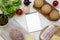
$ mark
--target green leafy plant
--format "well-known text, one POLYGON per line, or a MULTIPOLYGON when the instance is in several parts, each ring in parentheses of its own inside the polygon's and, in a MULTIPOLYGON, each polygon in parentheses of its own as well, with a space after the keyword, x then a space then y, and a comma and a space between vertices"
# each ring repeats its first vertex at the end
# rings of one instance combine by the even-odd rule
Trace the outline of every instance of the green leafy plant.
POLYGON ((19 5, 21 5, 21 0, 0 0, 0 8, 3 12, 5 16, 6 15, 10 17, 10 18, 14 16, 16 12, 19 8, 19 5))

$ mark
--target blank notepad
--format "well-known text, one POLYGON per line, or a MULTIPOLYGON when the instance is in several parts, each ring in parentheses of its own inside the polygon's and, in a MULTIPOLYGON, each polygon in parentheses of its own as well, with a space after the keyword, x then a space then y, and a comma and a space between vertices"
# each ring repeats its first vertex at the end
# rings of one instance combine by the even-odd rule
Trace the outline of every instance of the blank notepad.
POLYGON ((39 13, 37 12, 35 13, 25 15, 26 17, 27 25, 29 33, 30 32, 32 32, 37 31, 43 29, 41 27, 41 23, 39 17, 39 13))

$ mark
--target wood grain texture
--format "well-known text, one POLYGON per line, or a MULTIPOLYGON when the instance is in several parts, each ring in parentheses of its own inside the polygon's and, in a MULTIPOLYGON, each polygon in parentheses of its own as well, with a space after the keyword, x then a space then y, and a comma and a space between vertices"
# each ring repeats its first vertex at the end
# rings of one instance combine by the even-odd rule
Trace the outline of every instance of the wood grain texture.
MULTIPOLYGON (((53 34, 59 36, 60 36, 60 26, 55 25, 56 30, 57 29, 56 33, 53 34)), ((40 38, 41 34, 45 31, 43 30, 46 30, 47 27, 48 29, 48 26, 44 28, 41 30, 40 37, 39 35, 40 40, 43 40, 40 38)))
MULTIPOLYGON (((45 15, 43 12, 42 14, 41 7, 40 8, 36 8, 35 5, 36 4, 33 5, 34 9, 35 9, 48 19, 48 20, 53 21, 57 21, 59 18, 56 20, 51 20, 48 13, 48 15, 45 15)), ((47 4, 51 6, 52 10, 50 11, 55 10, 57 11, 60 12, 52 6, 44 0, 44 4, 43 5, 47 4)))

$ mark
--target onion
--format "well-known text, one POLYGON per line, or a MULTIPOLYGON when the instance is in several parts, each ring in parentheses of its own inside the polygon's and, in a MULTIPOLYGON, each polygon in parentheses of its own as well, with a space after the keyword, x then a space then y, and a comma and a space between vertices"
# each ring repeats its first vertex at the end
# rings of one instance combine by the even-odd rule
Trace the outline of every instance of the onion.
POLYGON ((29 0, 24 0, 24 3, 27 7, 31 2, 29 0))

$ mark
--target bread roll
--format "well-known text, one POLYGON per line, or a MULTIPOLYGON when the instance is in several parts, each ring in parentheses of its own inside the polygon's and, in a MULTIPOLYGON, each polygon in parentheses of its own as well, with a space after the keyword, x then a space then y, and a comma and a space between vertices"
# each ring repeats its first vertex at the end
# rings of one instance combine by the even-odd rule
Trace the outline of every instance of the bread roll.
POLYGON ((49 16, 51 20, 55 20, 59 19, 59 12, 56 10, 52 10, 52 11, 49 16))
POLYGON ((35 0, 34 2, 34 6, 38 8, 42 7, 43 3, 44 4, 43 0, 35 0))
POLYGON ((46 4, 42 6, 41 10, 43 14, 49 14, 50 13, 52 9, 50 5, 46 4))

